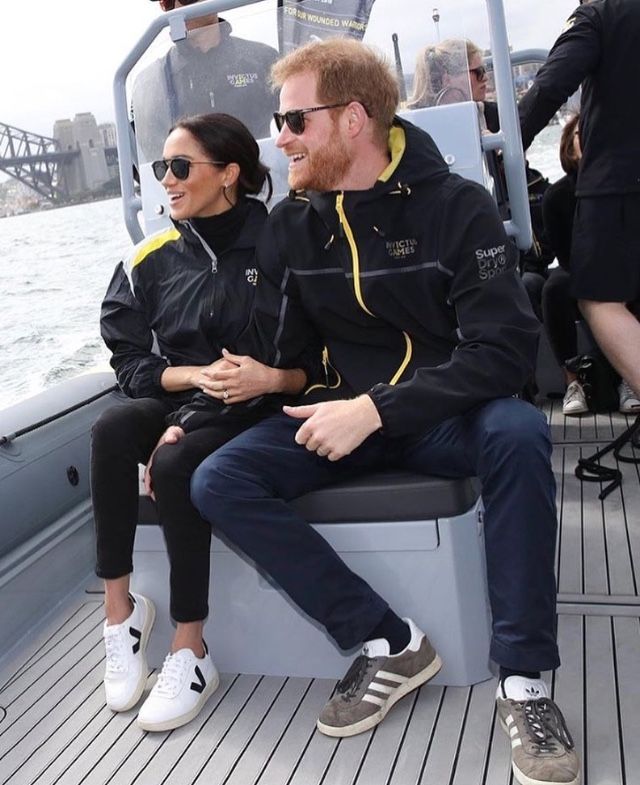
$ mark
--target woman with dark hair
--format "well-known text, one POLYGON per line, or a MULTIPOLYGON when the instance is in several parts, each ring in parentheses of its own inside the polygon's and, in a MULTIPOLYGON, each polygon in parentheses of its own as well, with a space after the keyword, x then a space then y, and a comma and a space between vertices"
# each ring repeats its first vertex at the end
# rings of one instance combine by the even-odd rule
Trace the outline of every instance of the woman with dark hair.
POLYGON ((145 650, 156 612, 149 599, 128 591, 138 510, 138 464, 147 464, 145 483, 154 495, 169 554, 171 614, 177 624, 171 648, 155 686, 139 712, 138 722, 145 730, 168 730, 192 720, 218 685, 218 676, 203 640, 203 625, 208 613, 210 527, 197 513, 189 498, 191 473, 212 451, 277 408, 272 397, 257 406, 240 402, 270 393, 299 393, 307 377, 302 369, 278 370, 223 352, 234 347, 250 316, 257 280, 254 252, 267 212, 263 203, 251 197, 271 188, 269 172, 259 159, 259 146, 244 125, 227 114, 208 114, 185 119, 175 125, 166 139, 162 159, 152 163, 154 173, 167 192, 172 227, 142 240, 117 267, 101 307, 101 333, 109 349, 119 385, 129 399, 107 410, 93 426, 91 480, 97 539, 97 575, 104 579, 106 670, 104 682, 108 707, 115 711, 129 710, 141 699, 147 677, 145 650), (236 367, 245 360, 246 384, 219 392, 210 377, 221 366, 236 367), (207 397, 207 421, 198 421, 198 407, 192 405, 197 395, 207 397))

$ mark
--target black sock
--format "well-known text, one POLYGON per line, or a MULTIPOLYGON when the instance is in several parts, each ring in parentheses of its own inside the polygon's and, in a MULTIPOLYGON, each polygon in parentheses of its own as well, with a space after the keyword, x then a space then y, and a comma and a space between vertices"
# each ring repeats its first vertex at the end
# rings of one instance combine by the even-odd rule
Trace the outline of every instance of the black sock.
POLYGON ((411 639, 411 632, 408 625, 390 609, 388 609, 378 625, 367 635, 366 640, 371 640, 381 638, 388 640, 391 654, 397 654, 407 647, 411 639))
POLYGON ((515 670, 500 666, 499 673, 499 679, 501 682, 510 676, 520 676, 525 678, 536 679, 540 679, 541 675, 540 671, 534 672, 530 672, 519 670, 515 670))

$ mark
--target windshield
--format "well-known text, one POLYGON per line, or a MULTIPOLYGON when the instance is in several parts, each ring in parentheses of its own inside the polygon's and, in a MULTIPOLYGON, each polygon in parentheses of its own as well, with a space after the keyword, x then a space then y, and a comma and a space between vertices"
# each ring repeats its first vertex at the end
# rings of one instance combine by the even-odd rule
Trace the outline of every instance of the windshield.
MULTIPOLYGON (((439 42, 437 28, 421 1, 394 0, 285 0, 282 8, 271 0, 217 15, 211 14, 187 22, 187 38, 172 43, 166 27, 130 78, 131 110, 135 127, 140 163, 160 158, 164 141, 173 123, 181 117, 211 111, 226 112, 240 118, 258 139, 271 136, 271 117, 278 107, 278 98, 269 85, 269 69, 278 56, 308 41, 333 36, 349 36, 364 40, 385 52, 397 71, 403 104, 424 106, 472 100, 472 84, 463 24, 456 39, 439 42), (403 5, 403 14, 398 14, 398 5, 403 5)), ((482 65, 482 50, 478 47, 478 65, 482 65)), ((483 42, 488 35, 482 30, 483 42)))
MULTIPOLYGON (((162 18, 166 24, 149 44, 159 26, 153 24, 129 58, 134 65, 127 78, 126 92, 116 78, 116 106, 125 216, 130 235, 136 241, 144 235, 163 228, 170 221, 166 192, 153 176, 151 162, 162 157, 164 142, 173 124, 182 117, 214 111, 230 113, 244 122, 259 142, 262 160, 271 170, 274 187, 273 205, 288 191, 288 162, 275 145, 277 134, 272 117, 280 103, 270 84, 270 67, 276 58, 305 42, 335 36, 347 36, 359 39, 382 52, 396 72, 401 100, 398 112, 430 133, 451 171, 481 183, 497 196, 496 178, 488 166, 486 152, 502 146, 510 215, 505 214, 505 227, 520 248, 531 243, 523 160, 515 115, 509 110, 501 120, 492 87, 487 9, 493 7, 492 35, 500 49, 496 59, 505 109, 514 93, 514 81, 507 64, 508 43, 498 0, 479 1, 461 14, 449 0, 442 0, 443 14, 419 0, 265 0, 218 13, 221 4, 205 0, 174 10, 162 18), (135 129, 133 144, 129 144, 125 115, 135 129), (501 137, 488 138, 500 130, 501 137)), ((521 83, 531 82, 526 69, 519 74, 521 83)))

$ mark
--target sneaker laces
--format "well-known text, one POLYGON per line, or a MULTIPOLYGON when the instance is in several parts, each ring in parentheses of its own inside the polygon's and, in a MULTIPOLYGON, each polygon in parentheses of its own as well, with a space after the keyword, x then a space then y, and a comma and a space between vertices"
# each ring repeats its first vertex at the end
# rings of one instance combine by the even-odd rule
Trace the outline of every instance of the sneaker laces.
POLYGON ((565 749, 573 749, 574 743, 561 712, 555 703, 549 698, 537 698, 539 699, 525 701, 523 709, 526 728, 530 739, 539 754, 554 754, 557 750, 557 742, 565 749))
POLYGON ((177 694, 184 681, 184 676, 188 666, 186 658, 177 656, 176 654, 168 654, 165 658, 162 668, 155 685, 153 689, 155 693, 165 697, 173 698, 177 694))
POLYGON ((110 630, 107 626, 104 638, 106 654, 106 675, 120 673, 126 670, 125 646, 123 638, 119 629, 110 630))
POLYGON ((626 402, 632 400, 638 400, 638 397, 634 391, 628 383, 624 379, 619 386, 619 397, 622 402, 626 402))
POLYGON ((585 396, 583 388, 578 381, 573 381, 568 386, 563 400, 563 404, 566 405, 577 401, 584 405, 585 401, 585 396))
POLYGON ((343 700, 347 701, 354 698, 374 660, 361 653, 352 663, 344 677, 337 685, 337 691, 341 696, 343 700))

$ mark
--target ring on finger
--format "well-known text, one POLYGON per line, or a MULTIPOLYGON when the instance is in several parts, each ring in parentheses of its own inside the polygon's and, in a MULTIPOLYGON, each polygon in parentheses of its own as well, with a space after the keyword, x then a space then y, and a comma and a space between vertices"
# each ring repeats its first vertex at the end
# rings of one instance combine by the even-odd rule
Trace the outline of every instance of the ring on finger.
POLYGON ((223 392, 223 399, 226 400, 229 398, 229 393, 227 389, 224 389, 223 392))

